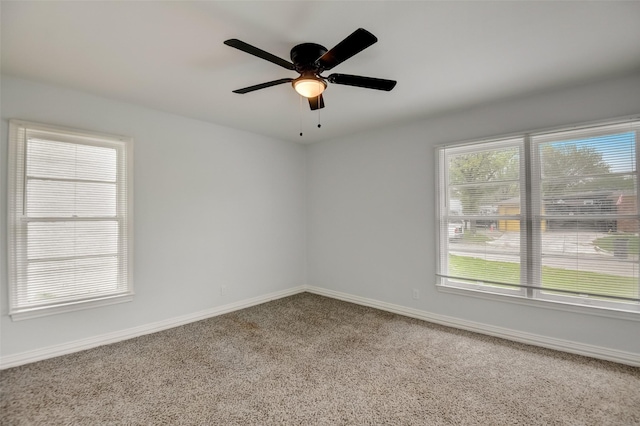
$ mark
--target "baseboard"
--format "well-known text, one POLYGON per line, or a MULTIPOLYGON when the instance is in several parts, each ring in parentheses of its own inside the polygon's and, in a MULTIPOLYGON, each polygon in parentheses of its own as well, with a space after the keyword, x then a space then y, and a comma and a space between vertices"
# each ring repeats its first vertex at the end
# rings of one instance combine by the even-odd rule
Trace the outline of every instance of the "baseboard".
POLYGON ((186 315, 102 335, 7 356, 0 358, 0 370, 60 356, 153 333, 246 308, 307 291, 316 294, 382 310, 426 321, 528 344, 620 363, 640 367, 640 356, 634 353, 621 351, 559 339, 468 321, 389 303, 313 286, 299 286, 290 289, 279 291, 186 315))
POLYGON ((640 358, 638 354, 591 345, 533 334, 469 321, 447 316, 435 314, 420 310, 340 292, 313 286, 306 286, 306 291, 312 293, 390 312, 397 314, 447 326, 502 338, 523 343, 605 360, 633 366, 640 367, 640 358))
POLYGON ((305 285, 287 289, 209 309, 140 326, 62 344, 2 357, 0 361, 0 370, 73 353, 103 345, 114 343, 190 323, 250 307, 303 292, 305 291, 305 285))

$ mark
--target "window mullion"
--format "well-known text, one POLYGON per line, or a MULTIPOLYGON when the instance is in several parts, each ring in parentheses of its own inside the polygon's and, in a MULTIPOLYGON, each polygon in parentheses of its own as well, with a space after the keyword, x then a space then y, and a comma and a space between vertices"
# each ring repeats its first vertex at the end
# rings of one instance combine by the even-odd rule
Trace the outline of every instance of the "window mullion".
MULTIPOLYGON (((640 163, 640 149, 638 149, 638 141, 640 141, 640 131, 636 126, 635 137, 636 142, 635 147, 635 152, 636 156, 635 161, 636 163, 634 169, 634 177, 636 184, 636 211, 639 216, 640 214, 640 195, 638 192, 638 188, 640 188, 640 173, 638 173, 638 166, 640 163)), ((637 284, 635 296, 640 299, 640 274, 638 274, 638 278, 636 281, 637 284)))
MULTIPOLYGON (((541 251, 540 242, 540 226, 536 226, 535 222, 539 216, 536 212, 539 212, 540 206, 540 190, 539 181, 535 177, 540 176, 539 169, 539 163, 535 149, 532 149, 531 135, 527 134, 524 137, 524 201, 525 238, 524 251, 521 255, 525 257, 525 270, 524 281, 531 286, 540 286, 541 251)), ((534 295, 534 291, 531 287, 526 289, 527 297, 532 298, 534 295)))

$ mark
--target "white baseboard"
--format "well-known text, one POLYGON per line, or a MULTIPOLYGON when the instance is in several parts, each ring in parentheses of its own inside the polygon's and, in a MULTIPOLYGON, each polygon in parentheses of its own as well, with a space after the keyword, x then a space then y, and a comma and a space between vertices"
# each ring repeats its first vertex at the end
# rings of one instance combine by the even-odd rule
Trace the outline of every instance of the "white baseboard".
POLYGON ((616 350, 559 339, 468 321, 367 298, 312 286, 300 286, 264 295, 174 318, 71 342, 7 356, 0 358, 0 370, 68 354, 149 334, 246 308, 307 291, 316 294, 382 310, 426 321, 528 344, 620 363, 640 367, 640 358, 638 354, 616 350))
POLYGON ((7 356, 0 358, 0 370, 77 352, 99 346, 113 343, 164 330, 216 316, 239 310, 263 303, 297 294, 305 291, 305 285, 287 289, 209 309, 144 325, 71 342, 7 356))
POLYGON ((549 337, 468 321, 389 303, 313 286, 306 286, 306 291, 312 293, 386 311, 442 325, 502 338, 523 343, 610 361, 640 367, 640 355, 633 353, 549 337))

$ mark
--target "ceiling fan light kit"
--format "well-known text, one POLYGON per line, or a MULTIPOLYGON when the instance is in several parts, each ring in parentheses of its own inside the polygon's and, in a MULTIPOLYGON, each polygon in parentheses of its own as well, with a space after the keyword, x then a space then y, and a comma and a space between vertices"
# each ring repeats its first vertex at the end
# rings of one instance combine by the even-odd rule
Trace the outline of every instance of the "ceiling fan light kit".
POLYGON ((359 28, 330 50, 316 43, 305 43, 297 45, 291 49, 290 55, 292 63, 237 39, 229 39, 223 43, 227 45, 278 65, 288 70, 293 70, 301 74, 297 79, 285 78, 255 85, 233 91, 234 93, 243 94, 281 84, 291 82, 296 92, 308 99, 311 111, 324 108, 323 92, 327 87, 327 82, 334 84, 389 91, 395 87, 397 81, 344 74, 332 74, 325 77, 320 73, 331 69, 377 42, 377 38, 365 29, 359 28))
POLYGON ((325 81, 312 75, 302 75, 302 76, 294 80, 292 84, 297 93, 304 97, 309 98, 314 98, 319 96, 326 89, 327 85, 325 81))

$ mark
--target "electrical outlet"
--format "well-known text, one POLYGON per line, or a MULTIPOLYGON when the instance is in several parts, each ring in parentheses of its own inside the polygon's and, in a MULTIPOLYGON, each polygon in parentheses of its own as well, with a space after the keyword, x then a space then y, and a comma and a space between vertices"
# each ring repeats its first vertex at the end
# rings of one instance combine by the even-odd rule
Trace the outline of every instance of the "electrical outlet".
POLYGON ((227 287, 225 286, 221 286, 220 289, 220 295, 222 296, 226 295, 227 289, 227 287))
POLYGON ((419 299, 420 297, 419 290, 414 288, 413 290, 412 288, 413 299, 419 299))

